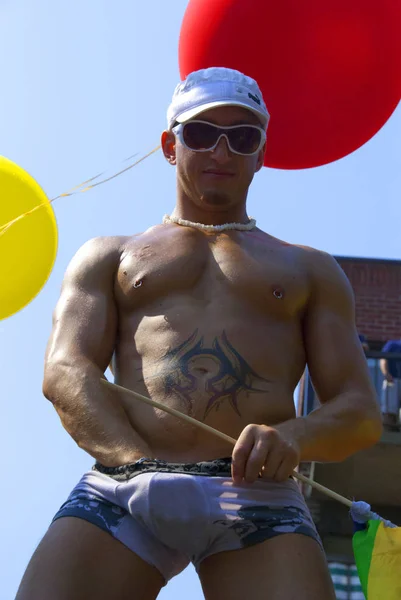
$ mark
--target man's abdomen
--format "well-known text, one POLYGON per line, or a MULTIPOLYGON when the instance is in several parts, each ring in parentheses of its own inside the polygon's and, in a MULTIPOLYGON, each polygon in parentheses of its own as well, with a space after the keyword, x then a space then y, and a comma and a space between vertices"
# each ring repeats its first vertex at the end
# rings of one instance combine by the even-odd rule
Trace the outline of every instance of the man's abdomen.
MULTIPOLYGON (((293 391, 302 373, 305 361, 299 324, 292 320, 278 322, 265 316, 247 314, 244 310, 230 314, 229 308, 212 312, 206 307, 200 314, 199 307, 176 306, 174 314, 143 316, 137 326, 134 337, 130 344, 126 326, 116 353, 116 382, 187 414, 235 438, 248 423, 274 424, 294 417, 293 391), (177 321, 176 311, 182 314, 177 321)), ((124 404, 133 426, 152 448, 173 452, 160 458, 194 460, 218 457, 220 451, 227 453, 227 444, 174 417, 131 398, 124 398, 124 404), (175 449, 181 452, 189 455, 175 454, 175 449)))

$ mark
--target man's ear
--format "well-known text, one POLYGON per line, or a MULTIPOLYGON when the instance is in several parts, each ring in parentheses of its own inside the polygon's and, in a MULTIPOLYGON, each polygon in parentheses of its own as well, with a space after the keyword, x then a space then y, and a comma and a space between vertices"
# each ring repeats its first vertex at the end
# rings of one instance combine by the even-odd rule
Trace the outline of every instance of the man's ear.
POLYGON ((172 165, 176 165, 176 139, 174 133, 171 131, 163 131, 161 138, 161 144, 163 153, 167 161, 172 165))

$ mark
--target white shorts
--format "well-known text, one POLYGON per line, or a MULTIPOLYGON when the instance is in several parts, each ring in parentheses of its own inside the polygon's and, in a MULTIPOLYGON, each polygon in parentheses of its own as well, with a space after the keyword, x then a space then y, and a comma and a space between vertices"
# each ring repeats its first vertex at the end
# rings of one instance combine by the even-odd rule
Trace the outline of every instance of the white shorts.
POLYGON ((157 568, 167 581, 179 573, 192 561, 196 569, 206 557, 218 552, 243 548, 283 534, 296 533, 311 537, 321 546, 321 541, 299 488, 292 478, 282 483, 261 479, 254 482, 235 485, 229 475, 231 461, 227 459, 190 464, 173 464, 151 459, 141 459, 135 463, 121 467, 104 468, 110 475, 96 469, 86 473, 57 513, 53 520, 63 517, 77 517, 88 521, 108 532, 147 562, 157 568))
POLYGON ((398 418, 401 405, 401 379, 394 379, 393 383, 385 380, 383 382, 381 397, 381 413, 395 414, 398 418))

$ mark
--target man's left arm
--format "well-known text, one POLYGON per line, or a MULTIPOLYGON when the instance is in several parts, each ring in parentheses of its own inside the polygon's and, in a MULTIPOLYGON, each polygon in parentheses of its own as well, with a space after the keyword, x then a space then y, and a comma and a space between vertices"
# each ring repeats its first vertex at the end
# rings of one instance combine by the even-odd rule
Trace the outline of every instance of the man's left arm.
POLYGON ((310 295, 303 321, 304 344, 309 372, 321 405, 307 416, 295 418, 274 426, 251 424, 244 428, 233 450, 232 477, 237 484, 244 479, 249 482, 255 481, 260 473, 277 481, 285 481, 300 462, 336 462, 344 460, 355 452, 371 446, 379 441, 382 431, 382 420, 376 395, 355 326, 354 299, 351 287, 343 271, 331 256, 317 251, 305 250, 307 258, 310 281, 310 295))
POLYGON ((355 325, 355 313, 353 292, 347 278, 334 258, 324 253, 311 251, 311 294, 304 320, 304 340, 308 367, 312 382, 321 405, 307 416, 288 421, 277 427, 284 435, 296 440, 299 446, 300 461, 341 461, 358 451, 373 445, 379 440, 382 432, 382 420, 376 394, 368 369, 366 360, 359 341, 355 325))

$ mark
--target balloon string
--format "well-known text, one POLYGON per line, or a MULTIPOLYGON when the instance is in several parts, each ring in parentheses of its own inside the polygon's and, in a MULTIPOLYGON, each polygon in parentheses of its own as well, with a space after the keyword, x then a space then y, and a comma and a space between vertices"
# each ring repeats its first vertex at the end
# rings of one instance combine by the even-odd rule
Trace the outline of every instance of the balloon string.
MULTIPOLYGON (((79 193, 83 193, 88 191, 117 177, 122 174, 131 169, 153 154, 162 147, 159 145, 152 150, 127 167, 104 179, 95 183, 91 183, 103 175, 107 171, 104 171, 93 177, 77 185, 65 192, 49 200, 48 203, 42 203, 29 210, 8 222, 0 226, 0 237, 13 225, 22 219, 39 209, 48 206, 48 204, 52 204, 56 199, 72 196, 79 193)), ((135 154, 125 160, 124 162, 131 159, 135 154)))

